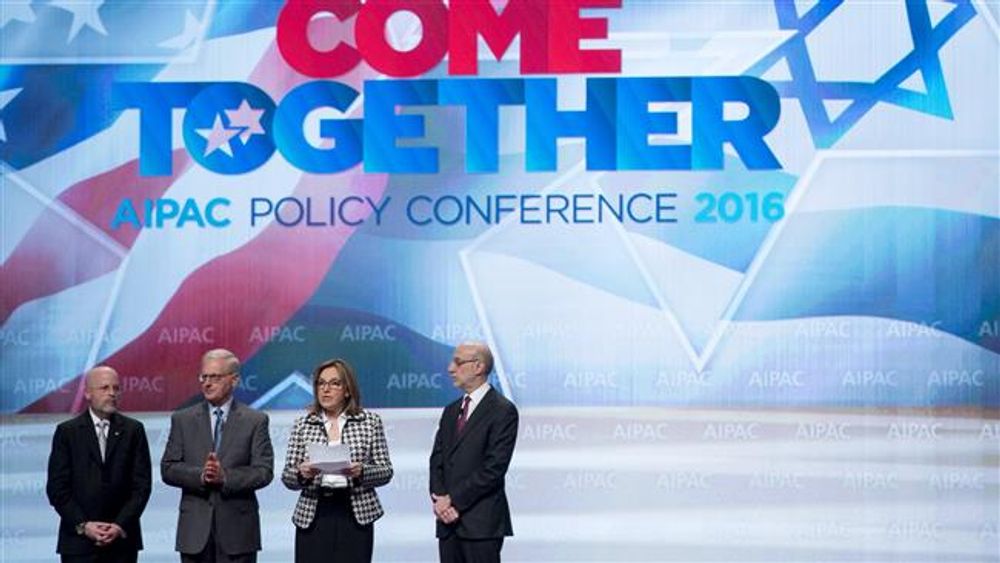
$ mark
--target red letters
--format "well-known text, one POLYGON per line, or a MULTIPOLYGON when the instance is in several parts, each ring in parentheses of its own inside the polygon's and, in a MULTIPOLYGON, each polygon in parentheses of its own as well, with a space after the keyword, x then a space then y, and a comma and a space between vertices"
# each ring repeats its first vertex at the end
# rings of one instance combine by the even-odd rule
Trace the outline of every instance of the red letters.
POLYGON ((606 39, 608 35, 607 18, 580 18, 582 8, 619 8, 622 0, 509 0, 498 14, 489 0, 451 0, 448 7, 440 0, 370 0, 363 4, 358 0, 290 0, 282 10, 277 23, 277 39, 279 48, 286 61, 301 73, 318 78, 329 78, 347 73, 363 60, 380 72, 393 77, 418 76, 430 70, 449 54, 449 73, 456 75, 476 74, 478 67, 477 38, 482 37, 495 58, 500 59, 516 37, 520 35, 520 70, 522 74, 621 72, 621 52, 616 49, 581 50, 580 41, 584 39, 606 39), (328 12, 343 22, 357 14, 355 25, 356 48, 342 42, 330 51, 319 51, 309 42, 307 32, 312 17, 328 12), (402 11, 410 12, 420 19, 422 26, 420 42, 413 50, 399 51, 386 39, 385 27, 391 15, 402 11))
POLYGON ((277 43, 282 56, 290 65, 301 73, 314 78, 328 78, 342 75, 353 69, 361 60, 361 54, 353 47, 341 41, 332 51, 318 51, 308 41, 308 24, 314 16, 326 12, 331 13, 341 21, 348 19, 359 11, 361 7, 360 0, 290 0, 280 12, 277 24, 277 43))
POLYGON ((531 0, 510 0, 499 15, 488 0, 452 0, 449 21, 449 73, 453 75, 473 75, 477 73, 477 36, 481 35, 495 57, 499 60, 517 34, 521 33, 520 69, 523 74, 544 73, 548 67, 546 43, 548 16, 545 3, 531 0))
POLYGON ((407 77, 420 75, 428 71, 441 61, 447 51, 447 8, 439 1, 420 1, 406 2, 398 0, 368 0, 358 17, 355 31, 358 45, 365 59, 373 68, 393 77, 407 77), (385 30, 388 19, 394 12, 407 11, 416 15, 422 23, 422 32, 419 44, 411 51, 400 52, 390 45, 385 36, 385 30))
POLYGON ((550 27, 548 38, 548 73, 566 73, 621 72, 620 50, 583 50, 579 48, 580 39, 606 39, 608 34, 607 20, 602 18, 581 18, 579 12, 580 8, 618 8, 621 4, 620 0, 553 0, 548 2, 550 27))

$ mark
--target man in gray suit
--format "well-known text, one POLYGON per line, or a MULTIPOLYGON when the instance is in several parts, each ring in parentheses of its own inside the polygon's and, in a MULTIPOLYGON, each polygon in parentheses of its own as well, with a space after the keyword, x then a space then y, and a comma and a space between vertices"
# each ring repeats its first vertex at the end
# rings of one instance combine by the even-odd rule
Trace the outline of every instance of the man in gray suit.
POLYGON ((175 547, 184 563, 254 563, 261 546, 258 504, 255 491, 269 484, 273 476, 273 451, 269 435, 267 415, 234 400, 233 392, 239 381, 240 362, 231 351, 216 348, 203 355, 199 378, 205 401, 177 411, 172 415, 170 434, 161 462, 161 472, 164 483, 182 488, 175 547))

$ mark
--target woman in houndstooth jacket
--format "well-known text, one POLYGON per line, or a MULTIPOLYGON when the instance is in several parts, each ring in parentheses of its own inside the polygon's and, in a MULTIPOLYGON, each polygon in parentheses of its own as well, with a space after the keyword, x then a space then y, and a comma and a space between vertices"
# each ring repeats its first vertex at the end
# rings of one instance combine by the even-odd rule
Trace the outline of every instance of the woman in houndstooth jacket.
POLYGON ((342 359, 334 359, 321 364, 314 371, 312 380, 315 400, 308 413, 295 421, 289 440, 282 481, 289 489, 301 491, 292 519, 296 527, 295 563, 321 562, 371 563, 374 536, 373 523, 384 513, 374 488, 389 483, 393 473, 382 422, 377 414, 362 409, 359 389, 353 369, 342 359), (350 451, 352 465, 338 474, 325 474, 308 462, 307 445, 311 443, 346 444, 350 451))

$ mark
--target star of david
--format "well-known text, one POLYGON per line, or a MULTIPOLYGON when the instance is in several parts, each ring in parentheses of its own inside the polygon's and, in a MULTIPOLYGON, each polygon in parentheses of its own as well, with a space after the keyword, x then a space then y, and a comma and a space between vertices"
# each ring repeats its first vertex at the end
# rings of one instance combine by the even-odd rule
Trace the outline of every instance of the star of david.
POLYGON ((786 0, 775 0, 779 28, 796 32, 787 42, 751 67, 749 74, 761 76, 784 59, 787 63, 792 80, 769 80, 783 98, 796 98, 800 103, 816 148, 830 148, 878 103, 882 102, 946 119, 953 117, 939 56, 940 49, 977 13, 970 0, 945 0, 956 6, 934 26, 925 0, 907 0, 904 5, 914 48, 887 70, 874 83, 820 80, 815 73, 806 42, 807 37, 833 13, 844 4, 844 0, 821 0, 800 16, 796 3, 786 0), (917 72, 921 73, 927 92, 922 93, 901 87, 902 83, 917 72), (847 102, 846 108, 836 118, 832 118, 824 105, 829 99, 847 102))

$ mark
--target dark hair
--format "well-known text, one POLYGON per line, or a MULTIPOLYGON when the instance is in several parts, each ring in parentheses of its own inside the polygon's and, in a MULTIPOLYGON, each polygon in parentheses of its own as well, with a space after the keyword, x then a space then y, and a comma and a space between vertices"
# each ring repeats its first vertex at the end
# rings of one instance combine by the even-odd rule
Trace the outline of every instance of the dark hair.
POLYGON ((322 363, 314 369, 312 377, 312 386, 314 398, 313 402, 309 409, 311 413, 318 414, 324 411, 318 400, 318 391, 317 387, 320 375, 324 371, 329 368, 335 368, 343 381, 346 394, 346 405, 343 412, 350 416, 356 416, 362 412, 360 390, 353 368, 343 359, 335 358, 322 363))

